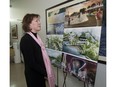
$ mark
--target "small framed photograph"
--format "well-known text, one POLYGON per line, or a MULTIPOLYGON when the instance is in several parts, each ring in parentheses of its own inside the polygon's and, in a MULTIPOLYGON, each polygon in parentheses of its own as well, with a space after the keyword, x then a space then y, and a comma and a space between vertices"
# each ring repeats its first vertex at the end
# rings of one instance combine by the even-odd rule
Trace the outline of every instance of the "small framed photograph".
POLYGON ((12 39, 18 39, 18 29, 17 24, 11 26, 12 39))

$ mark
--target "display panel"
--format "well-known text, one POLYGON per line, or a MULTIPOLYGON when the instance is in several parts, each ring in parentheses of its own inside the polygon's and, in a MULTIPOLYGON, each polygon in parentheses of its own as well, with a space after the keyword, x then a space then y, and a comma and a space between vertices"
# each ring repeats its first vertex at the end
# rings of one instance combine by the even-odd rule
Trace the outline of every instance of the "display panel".
POLYGON ((61 68, 61 65, 62 53, 61 51, 56 51, 52 49, 46 49, 49 56, 52 64, 56 67, 61 68))
POLYGON ((103 17, 104 17, 103 14, 104 9, 103 0, 70 0, 72 1, 67 1, 47 9, 46 10, 46 36, 47 34, 46 46, 48 50, 47 51, 51 60, 52 64, 57 67, 63 70, 63 73, 68 73, 73 76, 77 78, 79 80, 84 82, 84 87, 94 87, 95 78, 96 74, 97 63, 100 57, 99 58, 99 54, 102 55, 106 55, 105 51, 103 51, 104 48, 103 43, 107 43, 105 42, 101 42, 107 40, 104 37, 106 30, 103 30, 107 27, 103 26, 103 21, 105 21, 103 17))
POLYGON ((74 5, 66 8, 65 17, 65 28, 69 28, 72 27, 70 28, 77 27, 86 27, 97 26, 101 26, 102 24, 103 9, 103 4, 102 0, 91 0, 78 4, 74 5))
POLYGON ((47 9, 46 10, 46 33, 47 35, 52 34, 63 34, 64 25, 65 19, 66 7, 71 6, 71 5, 79 3, 84 1, 86 0, 73 0, 75 1, 71 0, 73 1, 67 1, 60 4, 47 9))
POLYGON ((54 49, 55 50, 62 51, 62 45, 63 39, 63 35, 47 35, 47 39, 46 44, 47 42, 47 48, 54 49))
POLYGON ((86 83, 87 87, 94 87, 95 79, 96 71, 97 67, 97 63, 95 62, 89 61, 73 55, 68 55, 70 54, 63 53, 62 63, 62 67, 64 71, 77 78, 77 79, 86 83))
POLYGON ((64 31, 63 47, 63 51, 68 53, 83 57, 84 58, 97 61, 98 60, 99 52, 100 37, 101 33, 101 27, 83 27, 79 28, 65 28, 64 31))

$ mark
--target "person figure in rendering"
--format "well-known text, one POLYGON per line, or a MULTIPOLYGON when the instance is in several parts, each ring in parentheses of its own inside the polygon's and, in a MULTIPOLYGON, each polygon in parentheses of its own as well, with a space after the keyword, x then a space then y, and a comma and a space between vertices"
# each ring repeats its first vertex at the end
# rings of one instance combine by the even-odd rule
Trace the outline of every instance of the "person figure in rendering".
POLYGON ((77 60, 73 60, 72 63, 72 72, 70 73, 74 73, 72 74, 77 75, 80 67, 81 66, 79 61, 77 60))
POLYGON ((97 26, 101 26, 102 22, 102 19, 103 13, 101 9, 102 8, 99 8, 96 13, 95 15, 97 24, 97 26))
POLYGON ((68 18, 67 16, 68 22, 68 26, 70 26, 71 18, 70 20, 69 10, 68 13, 68 18))
POLYGON ((20 49, 23 55, 24 59, 25 71, 25 75, 27 86, 28 87, 46 87, 45 82, 47 78, 49 85, 49 87, 55 87, 54 79, 54 75, 52 70, 50 61, 45 48, 43 43, 41 39, 37 33, 37 32, 41 30, 40 16, 37 14, 26 14, 23 19, 22 22, 22 27, 25 32, 25 34, 21 39, 20 45, 20 49))

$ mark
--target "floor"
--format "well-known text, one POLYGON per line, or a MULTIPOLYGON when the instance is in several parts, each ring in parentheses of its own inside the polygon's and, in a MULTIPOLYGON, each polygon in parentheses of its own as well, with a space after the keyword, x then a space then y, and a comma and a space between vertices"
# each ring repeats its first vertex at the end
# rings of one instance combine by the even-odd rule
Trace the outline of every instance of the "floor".
POLYGON ((26 87, 25 79, 24 74, 24 68, 22 63, 17 64, 13 63, 11 63, 10 66, 10 87, 26 87))
MULTIPOLYGON (((22 63, 18 63, 16 64, 12 62, 10 64, 10 87, 26 87, 25 77, 24 74, 24 64, 22 63)), ((84 87, 84 83, 80 81, 76 78, 68 74, 66 80, 66 86, 64 86, 65 87, 84 87)), ((62 71, 63 70, 58 69, 58 75, 59 79, 58 77, 59 81, 57 82, 56 80, 56 85, 58 82, 58 87, 63 87, 63 80, 64 82, 64 77, 62 71)), ((56 77, 57 77, 57 71, 56 67, 53 67, 56 77)))

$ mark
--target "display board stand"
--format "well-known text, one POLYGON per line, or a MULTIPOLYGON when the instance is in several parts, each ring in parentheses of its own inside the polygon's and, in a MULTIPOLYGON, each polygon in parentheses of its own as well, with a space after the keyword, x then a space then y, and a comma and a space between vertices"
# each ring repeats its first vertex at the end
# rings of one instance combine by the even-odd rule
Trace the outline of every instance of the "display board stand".
POLYGON ((59 87, 59 75, 58 77, 59 73, 59 69, 58 68, 59 68, 57 64, 56 63, 54 67, 56 67, 57 69, 56 75, 57 79, 55 86, 55 87, 59 87))
POLYGON ((55 85, 55 87, 59 87, 59 82, 58 73, 59 75, 58 70, 58 66, 57 68, 57 85, 55 85))
MULTIPOLYGON (((57 74, 56 72, 57 76, 56 74, 57 78, 57 83, 56 81, 57 85, 56 83, 55 87, 59 87, 59 67, 55 67, 57 68, 57 74)), ((62 87, 66 87, 66 82, 67 72, 63 71, 64 80, 63 85, 62 87)))
POLYGON ((67 72, 65 72, 63 71, 64 78, 63 87, 66 87, 66 82, 67 72))

